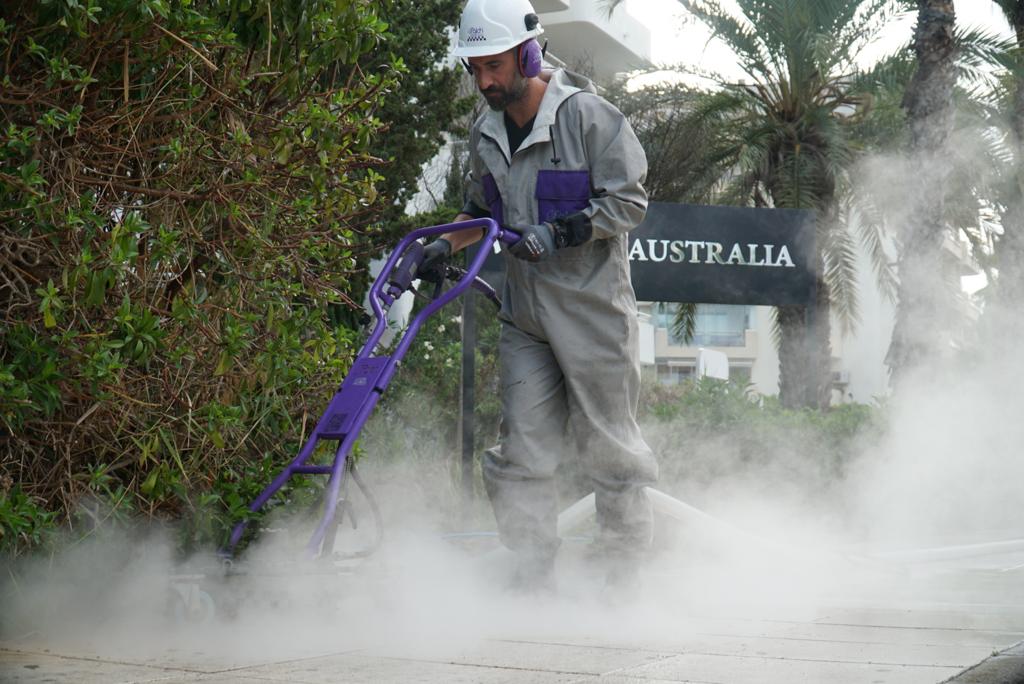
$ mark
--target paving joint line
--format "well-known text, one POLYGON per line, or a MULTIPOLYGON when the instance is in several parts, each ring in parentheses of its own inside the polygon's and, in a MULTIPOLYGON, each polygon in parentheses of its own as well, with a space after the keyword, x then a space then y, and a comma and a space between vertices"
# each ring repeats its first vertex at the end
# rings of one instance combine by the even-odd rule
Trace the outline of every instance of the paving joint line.
POLYGON ((8 647, 0 647, 0 653, 23 654, 44 657, 50 657, 64 660, 79 661, 140 667, 172 673, 182 672, 190 674, 203 675, 214 675, 239 672, 249 669, 287 664, 333 657, 356 654, 367 649, 356 649, 331 653, 283 659, 268 662, 211 669, 197 669, 187 666, 160 665, 134 661, 129 661, 97 656, 60 654, 56 653, 22 649, 12 649, 8 647))
MULTIPOLYGON (((780 635, 776 636, 768 635, 740 635, 716 633, 700 633, 699 636, 729 637, 735 638, 781 640, 803 641, 825 643, 850 644, 876 645, 889 646, 893 645, 891 641, 867 641, 847 639, 829 639, 780 635)), ((975 644, 940 644, 920 642, 897 643, 898 646, 920 646, 942 648, 973 648, 982 646, 975 644)), ((1013 634, 1014 639, 1019 635, 1013 634)))
POLYGON ((834 622, 823 622, 815 621, 810 623, 792 623, 795 624, 802 624, 825 625, 845 627, 855 627, 875 629, 883 628, 888 629, 934 631, 975 632, 993 632, 998 633, 1002 632, 1007 634, 1024 636, 1024 627, 1019 628, 1015 627, 1004 629, 957 627, 937 627, 921 626, 865 624, 834 622))
POLYGON ((183 672, 191 674, 215 674, 218 672, 211 672, 183 667, 151 664, 127 661, 97 656, 77 655, 70 655, 32 650, 12 649, 5 647, 0 647, 0 653, 20 654, 52 658, 71 661, 81 661, 98 663, 140 667, 170 673, 183 672))
POLYGON ((800 658, 780 656, 710 652, 706 651, 691 651, 677 655, 701 655, 715 657, 757 659, 799 662, 826 663, 833 663, 859 665, 876 665, 898 667, 911 667, 915 668, 930 667, 949 669, 961 669, 964 665, 939 665, 927 663, 900 663, 880 661, 861 661, 813 658, 800 658))
POLYGON ((451 660, 419 658, 399 656, 379 655, 374 657, 389 660, 408 662, 451 665, 484 669, 493 669, 515 671, 571 675, 589 677, 599 677, 604 675, 598 673, 570 670, 540 669, 532 667, 522 667, 507 665, 487 664, 472 662, 460 662, 451 660))

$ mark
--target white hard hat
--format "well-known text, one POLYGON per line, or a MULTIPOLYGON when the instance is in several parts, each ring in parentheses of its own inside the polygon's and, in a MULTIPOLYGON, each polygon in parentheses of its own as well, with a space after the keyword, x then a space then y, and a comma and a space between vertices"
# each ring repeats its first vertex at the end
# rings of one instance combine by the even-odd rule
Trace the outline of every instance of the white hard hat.
POLYGON ((543 29, 532 6, 528 0, 469 0, 462 13, 460 22, 458 44, 453 54, 460 58, 480 57, 499 54, 511 49, 522 43, 543 33, 543 29))

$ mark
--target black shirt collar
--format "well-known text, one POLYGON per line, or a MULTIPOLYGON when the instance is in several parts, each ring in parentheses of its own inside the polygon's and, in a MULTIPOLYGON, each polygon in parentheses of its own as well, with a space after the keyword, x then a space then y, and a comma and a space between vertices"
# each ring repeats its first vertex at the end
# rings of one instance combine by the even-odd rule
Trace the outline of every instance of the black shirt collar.
POLYGON ((506 111, 504 114, 504 120, 509 144, 510 154, 514 155, 522 143, 531 133, 536 119, 536 114, 521 127, 516 124, 506 111))

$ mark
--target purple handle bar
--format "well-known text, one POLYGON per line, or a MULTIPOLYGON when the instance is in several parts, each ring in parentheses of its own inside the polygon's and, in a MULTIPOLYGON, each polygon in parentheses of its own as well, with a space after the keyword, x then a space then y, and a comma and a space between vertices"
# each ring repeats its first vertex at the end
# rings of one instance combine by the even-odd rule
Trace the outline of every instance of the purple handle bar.
POLYGON ((464 293, 471 287, 481 270, 492 245, 497 240, 511 245, 520 239, 520 235, 512 230, 498 225, 493 219, 483 218, 456 223, 417 229, 405 236, 392 253, 370 290, 370 304, 377 322, 374 330, 364 346, 363 351, 374 349, 387 327, 385 305, 389 307, 403 292, 394 292, 394 288, 385 289, 390 274, 411 243, 421 238, 448 233, 485 227, 485 234, 471 263, 467 266, 466 273, 456 284, 424 308, 411 322, 393 354, 398 359, 403 358, 422 324, 439 309, 464 293))
MULTIPOLYGON (((312 558, 319 555, 326 534, 335 516, 341 484, 345 474, 345 462, 365 424, 425 320, 473 286, 494 298, 493 290, 477 278, 495 241, 513 244, 522 237, 516 232, 500 226, 491 218, 482 218, 467 221, 417 229, 405 236, 394 250, 369 289, 369 301, 376 321, 373 330, 354 361, 348 374, 298 455, 263 491, 249 506, 249 511, 256 512, 295 474, 329 474, 322 518, 306 547, 306 556, 312 558), (387 327, 387 310, 406 291, 391 279, 392 273, 413 242, 425 237, 480 228, 485 229, 481 245, 465 271, 454 285, 423 308, 409 324, 391 355, 377 356, 372 355, 387 327), (305 465, 319 442, 326 439, 334 439, 340 442, 332 465, 305 465)), ((248 521, 243 520, 235 525, 226 548, 220 555, 229 557, 242 537, 248 521)))

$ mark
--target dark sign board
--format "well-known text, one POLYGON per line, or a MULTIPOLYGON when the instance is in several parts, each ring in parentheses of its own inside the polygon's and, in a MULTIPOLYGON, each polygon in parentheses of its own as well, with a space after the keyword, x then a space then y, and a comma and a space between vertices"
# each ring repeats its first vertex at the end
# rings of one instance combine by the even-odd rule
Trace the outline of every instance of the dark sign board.
POLYGON ((811 302, 815 279, 814 266, 814 212, 800 210, 740 208, 651 202, 643 223, 629 233, 629 251, 632 283, 639 301, 651 301, 763 305, 807 304, 811 302))
MULTIPOLYGON (((643 223, 629 233, 631 279, 639 301, 764 305, 811 304, 815 279, 813 264, 815 235, 814 212, 802 210, 723 207, 651 202, 643 223)), ((481 275, 500 292, 504 277, 504 265, 501 256, 491 254, 481 275)))

